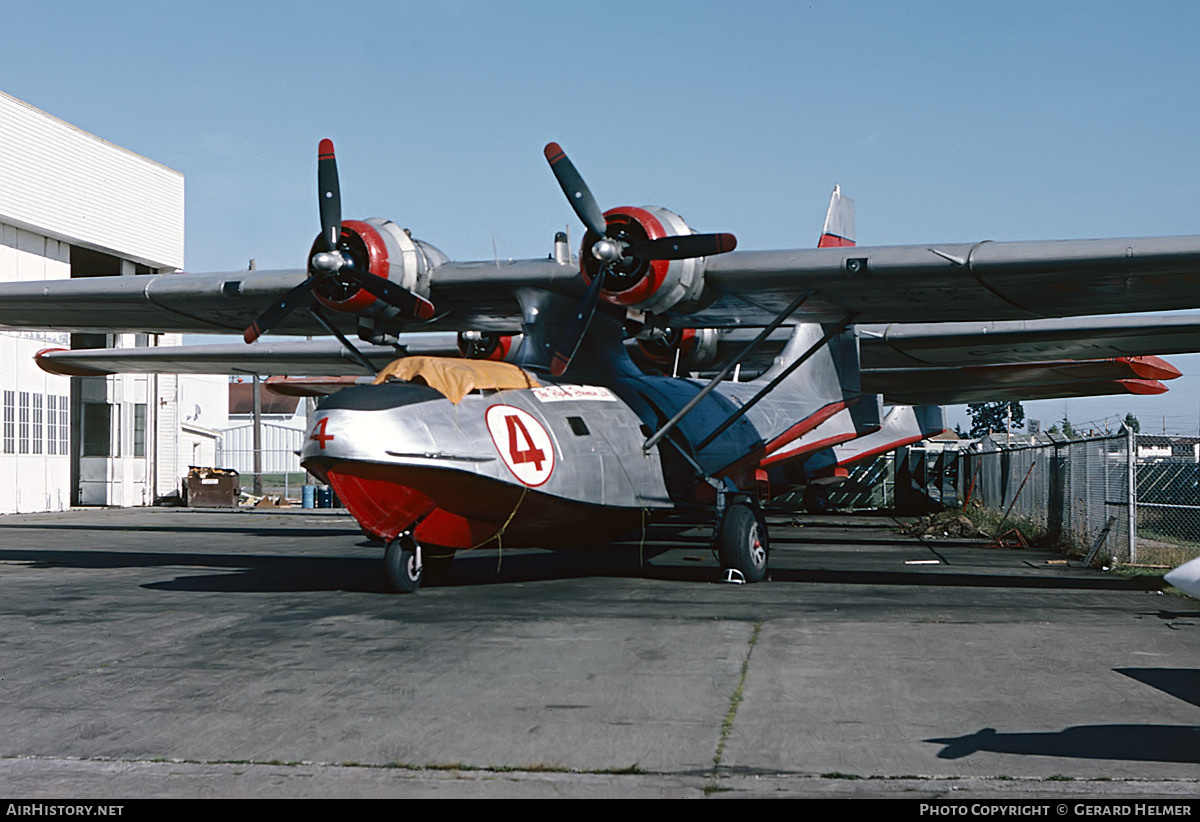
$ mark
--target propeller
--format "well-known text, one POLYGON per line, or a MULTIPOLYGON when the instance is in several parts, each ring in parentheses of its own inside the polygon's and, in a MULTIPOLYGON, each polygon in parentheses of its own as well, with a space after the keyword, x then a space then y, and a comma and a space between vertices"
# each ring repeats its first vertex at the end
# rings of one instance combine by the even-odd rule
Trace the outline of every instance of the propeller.
MULTIPOLYGON (((244 341, 251 343, 280 323, 295 310, 316 303, 316 289, 330 278, 363 289, 381 301, 399 309, 408 316, 423 320, 432 318, 435 308, 427 299, 365 269, 365 261, 357 259, 349 247, 341 243, 342 227, 340 187, 333 142, 327 138, 320 141, 318 151, 317 175, 321 232, 324 248, 313 254, 309 266, 310 276, 261 313, 243 333, 244 341)), ((315 249, 322 243, 314 243, 315 249)))
POLYGON ((550 370, 552 375, 559 376, 566 370, 577 353, 597 308, 607 275, 636 268, 641 261, 676 260, 710 256, 734 250, 737 243, 735 235, 727 233, 676 235, 653 239, 630 240, 620 229, 609 224, 582 176, 557 142, 545 145, 544 153, 552 171, 577 216, 595 238, 589 252, 601 263, 597 274, 590 284, 562 338, 555 342, 550 370))

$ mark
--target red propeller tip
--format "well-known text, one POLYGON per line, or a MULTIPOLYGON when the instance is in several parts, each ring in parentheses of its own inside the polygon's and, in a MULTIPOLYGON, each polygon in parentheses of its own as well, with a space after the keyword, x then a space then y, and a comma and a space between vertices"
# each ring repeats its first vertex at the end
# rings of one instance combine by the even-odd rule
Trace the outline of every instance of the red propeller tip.
POLYGON ((320 141, 318 154, 320 159, 328 159, 334 157, 334 146, 332 140, 325 138, 320 141))
POLYGON ((544 153, 547 160, 551 163, 557 162, 565 154, 560 145, 556 142, 549 142, 544 149, 544 153))
POLYGON ((413 310, 413 315, 420 320, 427 320, 432 319, 435 313, 434 305, 429 301, 423 298, 418 295, 414 295, 415 299, 413 310))
POLYGON ((253 343, 260 336, 260 332, 258 330, 257 324, 253 324, 252 326, 246 329, 243 334, 244 343, 253 343))

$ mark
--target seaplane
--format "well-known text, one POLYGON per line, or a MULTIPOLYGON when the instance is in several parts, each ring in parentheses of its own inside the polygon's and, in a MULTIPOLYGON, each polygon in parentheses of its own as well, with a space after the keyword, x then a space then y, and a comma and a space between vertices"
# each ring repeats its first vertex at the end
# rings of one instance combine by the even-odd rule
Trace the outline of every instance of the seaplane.
MULTIPOLYGON (((1200 237, 860 246, 854 243, 851 204, 836 189, 818 248, 739 252, 733 233, 695 233, 680 216, 660 206, 601 208, 576 167, 556 142, 544 147, 549 168, 585 230, 576 259, 560 233, 547 259, 458 263, 388 219, 343 220, 334 144, 324 139, 317 150, 320 232, 309 251, 307 270, 108 278, 0 285, 0 325, 91 331, 218 333, 241 330, 246 343, 241 370, 299 368, 314 351, 259 342, 264 334, 329 335, 338 340, 333 369, 362 368, 371 378, 341 378, 312 414, 300 460, 306 469, 330 484, 363 531, 383 544, 384 573, 398 591, 415 592, 429 569, 442 567, 455 553, 492 545, 554 547, 617 539, 668 513, 687 512, 710 523, 712 544, 727 581, 758 582, 767 576, 771 543, 760 500, 774 488, 835 482, 854 460, 942 431, 941 404, 1001 397, 1023 398, 1113 393, 1160 393, 1178 372, 1152 354, 1200 350, 1197 322, 1189 317, 1104 317, 1095 315, 1187 309, 1200 305, 1200 237), (462 356, 423 356, 413 332, 453 332, 462 356), (730 378, 749 362, 757 362, 752 379, 730 378), (737 337, 737 354, 713 354, 737 337)), ((94 374, 137 368, 113 351, 46 351, 38 362, 57 373, 94 374)), ((183 350, 174 354, 175 370, 188 370, 183 350)))

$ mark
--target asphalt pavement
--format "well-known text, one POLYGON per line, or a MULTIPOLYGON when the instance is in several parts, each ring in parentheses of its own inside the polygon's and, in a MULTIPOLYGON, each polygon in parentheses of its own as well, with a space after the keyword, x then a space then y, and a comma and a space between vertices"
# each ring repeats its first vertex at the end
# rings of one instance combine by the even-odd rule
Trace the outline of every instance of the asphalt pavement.
POLYGON ((459 557, 447 578, 406 597, 385 591, 378 546, 368 542, 344 513, 308 510, 79 509, 64 513, 0 517, 0 795, 27 798, 245 797, 632 797, 894 796, 915 797, 1194 797, 1200 787, 1200 614, 1194 601, 1036 551, 988 548, 982 541, 905 537, 887 515, 772 518, 771 579, 756 585, 721 584, 705 531, 685 523, 663 524, 614 547, 572 551, 486 550, 459 557))

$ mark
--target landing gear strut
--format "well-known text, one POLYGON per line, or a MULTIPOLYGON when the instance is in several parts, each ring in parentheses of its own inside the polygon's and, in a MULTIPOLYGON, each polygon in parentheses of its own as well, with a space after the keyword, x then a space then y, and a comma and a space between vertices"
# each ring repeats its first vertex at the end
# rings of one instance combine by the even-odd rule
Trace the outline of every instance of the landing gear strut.
POLYGON ((716 548, 719 562, 728 573, 727 580, 733 582, 757 582, 765 579, 768 563, 769 541, 765 522, 760 507, 750 499, 738 498, 728 504, 715 535, 716 548))
POLYGON ((423 574, 422 549, 410 532, 405 532, 386 544, 384 558, 384 567, 388 580, 396 591, 402 593, 414 593, 420 586, 423 574))

